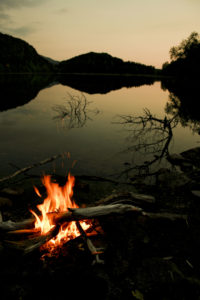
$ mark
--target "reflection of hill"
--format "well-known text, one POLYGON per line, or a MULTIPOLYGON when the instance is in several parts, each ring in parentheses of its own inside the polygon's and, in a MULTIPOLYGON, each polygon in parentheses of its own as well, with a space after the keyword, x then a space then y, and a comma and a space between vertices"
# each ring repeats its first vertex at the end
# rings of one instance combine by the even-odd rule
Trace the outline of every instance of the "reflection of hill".
POLYGON ((59 77, 55 78, 55 75, 26 75, 10 75, 0 75, 0 86, 1 96, 0 111, 6 110, 12 108, 23 105, 27 103, 36 97, 39 91, 47 87, 52 86, 55 82, 60 83, 64 85, 69 86, 82 92, 85 92, 91 94, 98 93, 102 94, 125 87, 135 87, 140 86, 146 84, 150 85, 155 82, 155 78, 151 77, 116 76, 107 75, 103 76, 99 75, 64 75, 66 76, 59 75, 59 77))
POLYGON ((58 79, 61 84, 69 86, 82 92, 85 92, 89 94, 94 94, 96 93, 105 94, 113 90, 116 90, 125 87, 129 88, 130 87, 137 87, 143 85, 150 85, 154 83, 156 79, 153 77, 128 76, 112 75, 99 75, 95 74, 79 75, 71 74, 69 75, 63 75, 58 79))
POLYGON ((46 87, 51 83, 53 82, 53 78, 51 76, 31 75, 3 75, 5 76, 0 76, 0 90, 1 94, 0 111, 6 110, 12 108, 23 105, 35 98, 40 90, 46 87))

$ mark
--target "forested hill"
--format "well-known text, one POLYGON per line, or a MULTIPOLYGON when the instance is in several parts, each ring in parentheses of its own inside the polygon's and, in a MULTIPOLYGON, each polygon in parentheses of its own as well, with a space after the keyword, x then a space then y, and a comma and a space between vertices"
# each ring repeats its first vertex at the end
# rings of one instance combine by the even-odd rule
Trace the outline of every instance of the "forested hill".
POLYGON ((35 49, 25 41, 0 32, 0 73, 47 73, 51 72, 58 73, 83 73, 110 74, 156 74, 158 70, 157 70, 152 66, 147 66, 143 64, 132 62, 124 62, 122 59, 114 57, 106 53, 98 53, 90 52, 61 62, 53 61, 50 59, 39 55, 35 49))
POLYGON ((158 73, 155 67, 133 62, 124 62, 122 59, 114 57, 106 53, 99 53, 91 52, 83 54, 61 62, 53 61, 49 58, 44 57, 38 54, 34 47, 33 47, 23 40, 11 36, 6 34, 0 33, 0 73, 47 73, 52 72, 57 73, 78 73, 115 74, 148 74, 154 75, 158 73))
POLYGON ((26 42, 18 38, 13 37, 9 35, 0 33, 0 73, 13 73, 18 72, 20 73, 24 72, 35 73, 52 72, 53 68, 52 64, 47 61, 46 59, 39 55, 33 47, 26 42))
POLYGON ((188 38, 184 40, 177 46, 172 47, 170 50, 170 54, 171 62, 167 62, 163 64, 162 73, 164 75, 172 75, 178 79, 195 79, 199 80, 200 72, 200 37, 198 33, 196 32, 192 32, 188 38))
POLYGON ((131 62, 125 62, 121 59, 112 56, 106 53, 101 53, 89 52, 61 62, 58 67, 60 73, 86 73, 119 74, 156 74, 156 69, 152 66, 147 66, 139 63, 131 62))

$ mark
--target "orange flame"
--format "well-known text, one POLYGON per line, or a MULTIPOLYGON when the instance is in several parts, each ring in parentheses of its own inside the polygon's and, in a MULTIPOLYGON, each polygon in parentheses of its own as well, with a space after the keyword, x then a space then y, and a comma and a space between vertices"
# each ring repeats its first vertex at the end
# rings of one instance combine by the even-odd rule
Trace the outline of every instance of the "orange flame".
MULTIPOLYGON (((36 206, 41 213, 41 218, 33 211, 30 212, 34 215, 36 219, 35 224, 35 228, 40 230, 42 235, 46 234, 48 232, 55 226, 52 222, 52 220, 49 213, 54 212, 67 212, 69 208, 78 208, 78 205, 71 199, 73 195, 73 189, 75 181, 75 178, 69 174, 67 183, 62 187, 57 183, 51 182, 51 176, 47 175, 43 177, 42 182, 46 189, 47 193, 47 197, 42 204, 36 206)), ((66 223, 61 226, 59 231, 57 235, 52 239, 46 243, 43 247, 44 248, 49 250, 49 252, 53 252, 55 248, 62 245, 68 241, 80 235, 80 233, 76 225, 76 221, 71 221, 73 222, 66 223)), ((81 220, 81 225, 84 230, 87 230, 91 225, 81 220)), ((34 187, 36 194, 41 197, 41 196, 37 188, 34 187)))

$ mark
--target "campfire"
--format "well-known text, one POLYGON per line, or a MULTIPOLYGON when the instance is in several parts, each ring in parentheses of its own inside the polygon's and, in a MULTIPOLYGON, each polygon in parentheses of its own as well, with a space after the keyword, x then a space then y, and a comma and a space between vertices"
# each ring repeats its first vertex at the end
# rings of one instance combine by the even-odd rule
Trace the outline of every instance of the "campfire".
MULTIPOLYGON (((28 254, 39 249, 44 253, 40 254, 42 258, 46 256, 51 257, 59 254, 59 250, 65 245, 70 241, 79 237, 87 249, 91 253, 94 258, 94 263, 103 263, 99 255, 103 253, 105 249, 95 246, 93 237, 98 237, 104 234, 101 225, 102 221, 111 216, 115 216, 129 214, 130 218, 141 216, 144 218, 163 219, 167 219, 173 221, 179 219, 187 220, 186 215, 181 215, 162 212, 143 211, 154 208, 155 200, 153 196, 128 192, 112 194, 93 203, 93 206, 79 207, 75 202, 73 198, 73 190, 75 183, 75 178, 69 173, 68 179, 65 185, 61 186, 48 175, 43 177, 42 182, 46 189, 46 197, 41 204, 38 204, 31 212, 32 217, 18 222, 11 221, 11 220, 0 222, 0 233, 3 247, 18 250, 23 254, 28 254)), ((38 189, 34 187, 35 191, 39 197, 43 198, 38 189)))
MULTIPOLYGON (((47 175, 42 178, 42 182, 46 190, 46 197, 41 204, 38 204, 36 208, 30 211, 32 215, 32 217, 26 220, 19 222, 8 221, 0 223, 0 232, 4 238, 4 245, 22 251, 22 253, 27 254, 39 249, 44 253, 40 256, 43 258, 46 256, 50 257, 58 254, 60 249, 69 241, 81 236, 87 249, 94 257, 94 263, 103 263, 103 260, 98 256, 105 251, 102 247, 96 247, 92 241, 91 236, 96 236, 103 233, 99 220, 107 216, 123 214, 127 212, 137 213, 142 211, 141 209, 135 206, 129 204, 117 203, 102 205, 101 201, 94 206, 84 207, 79 207, 75 202, 73 198, 73 190, 75 183, 75 177, 68 173, 68 179, 64 186, 60 186, 57 182, 53 181, 50 175, 47 175)), ((38 189, 39 188, 34 187, 36 194, 41 198, 43 198, 38 189)), ((106 202, 113 199, 107 198, 109 199, 102 199, 106 202)))
MULTIPOLYGON (((46 188, 47 196, 42 204, 36 205, 42 216, 37 215, 32 209, 31 212, 35 217, 35 229, 40 231, 41 235, 45 235, 56 226, 53 220, 54 213, 69 212, 69 209, 75 209, 79 207, 72 199, 75 180, 74 176, 68 174, 68 180, 64 186, 59 186, 59 184, 52 181, 50 175, 45 175, 42 180, 43 184, 46 188)), ((89 220, 85 221, 80 221, 79 226, 78 226, 76 221, 68 222, 63 223, 60 227, 58 232, 56 236, 43 245, 42 249, 47 249, 51 254, 56 248, 61 246, 68 241, 77 237, 81 234, 80 229, 80 225, 84 231, 85 231, 92 226, 92 222, 89 220)), ((42 197, 38 189, 34 187, 36 194, 40 197, 42 197)))

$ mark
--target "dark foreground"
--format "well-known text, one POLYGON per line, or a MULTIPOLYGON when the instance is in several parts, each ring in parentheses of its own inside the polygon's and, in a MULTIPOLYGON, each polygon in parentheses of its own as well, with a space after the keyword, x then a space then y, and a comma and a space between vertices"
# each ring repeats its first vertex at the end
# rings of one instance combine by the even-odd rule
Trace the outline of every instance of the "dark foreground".
MULTIPOLYGON (((66 243, 59 252, 58 257, 47 257, 41 261, 41 252, 38 250, 25 256, 21 253, 5 246, 2 241, 1 248, 0 264, 1 286, 1 299, 64 299, 70 297, 77 300, 84 297, 91 299, 200 299, 200 259, 199 255, 200 245, 200 200, 198 192, 200 188, 200 149, 186 153, 183 160, 179 157, 172 157, 174 167, 170 170, 162 169, 155 174, 155 185, 146 185, 141 179, 128 184, 119 184, 112 182, 99 180, 92 178, 77 177, 75 188, 75 199, 80 204, 84 203, 88 205, 93 204, 101 198, 111 194, 131 191, 155 196, 155 203, 146 204, 141 203, 141 207, 146 211, 157 213, 163 212, 187 215, 187 220, 181 219, 172 220, 167 218, 159 218, 153 219, 139 215, 135 216, 128 214, 121 216, 104 217, 99 220, 105 234, 93 238, 94 243, 106 246, 105 252, 101 258, 105 260, 105 265, 92 265, 93 257, 85 247, 81 237, 66 243)), ((30 216, 29 209, 35 206, 36 198, 32 186, 33 179, 28 179, 17 185, 24 188, 23 195, 10 195, 10 204, 1 209, 4 221, 11 219, 15 221, 24 219, 30 216)), ((57 176, 57 180, 62 183, 63 178, 57 176)), ((1 197, 5 196, 5 192, 1 192, 1 197)))

